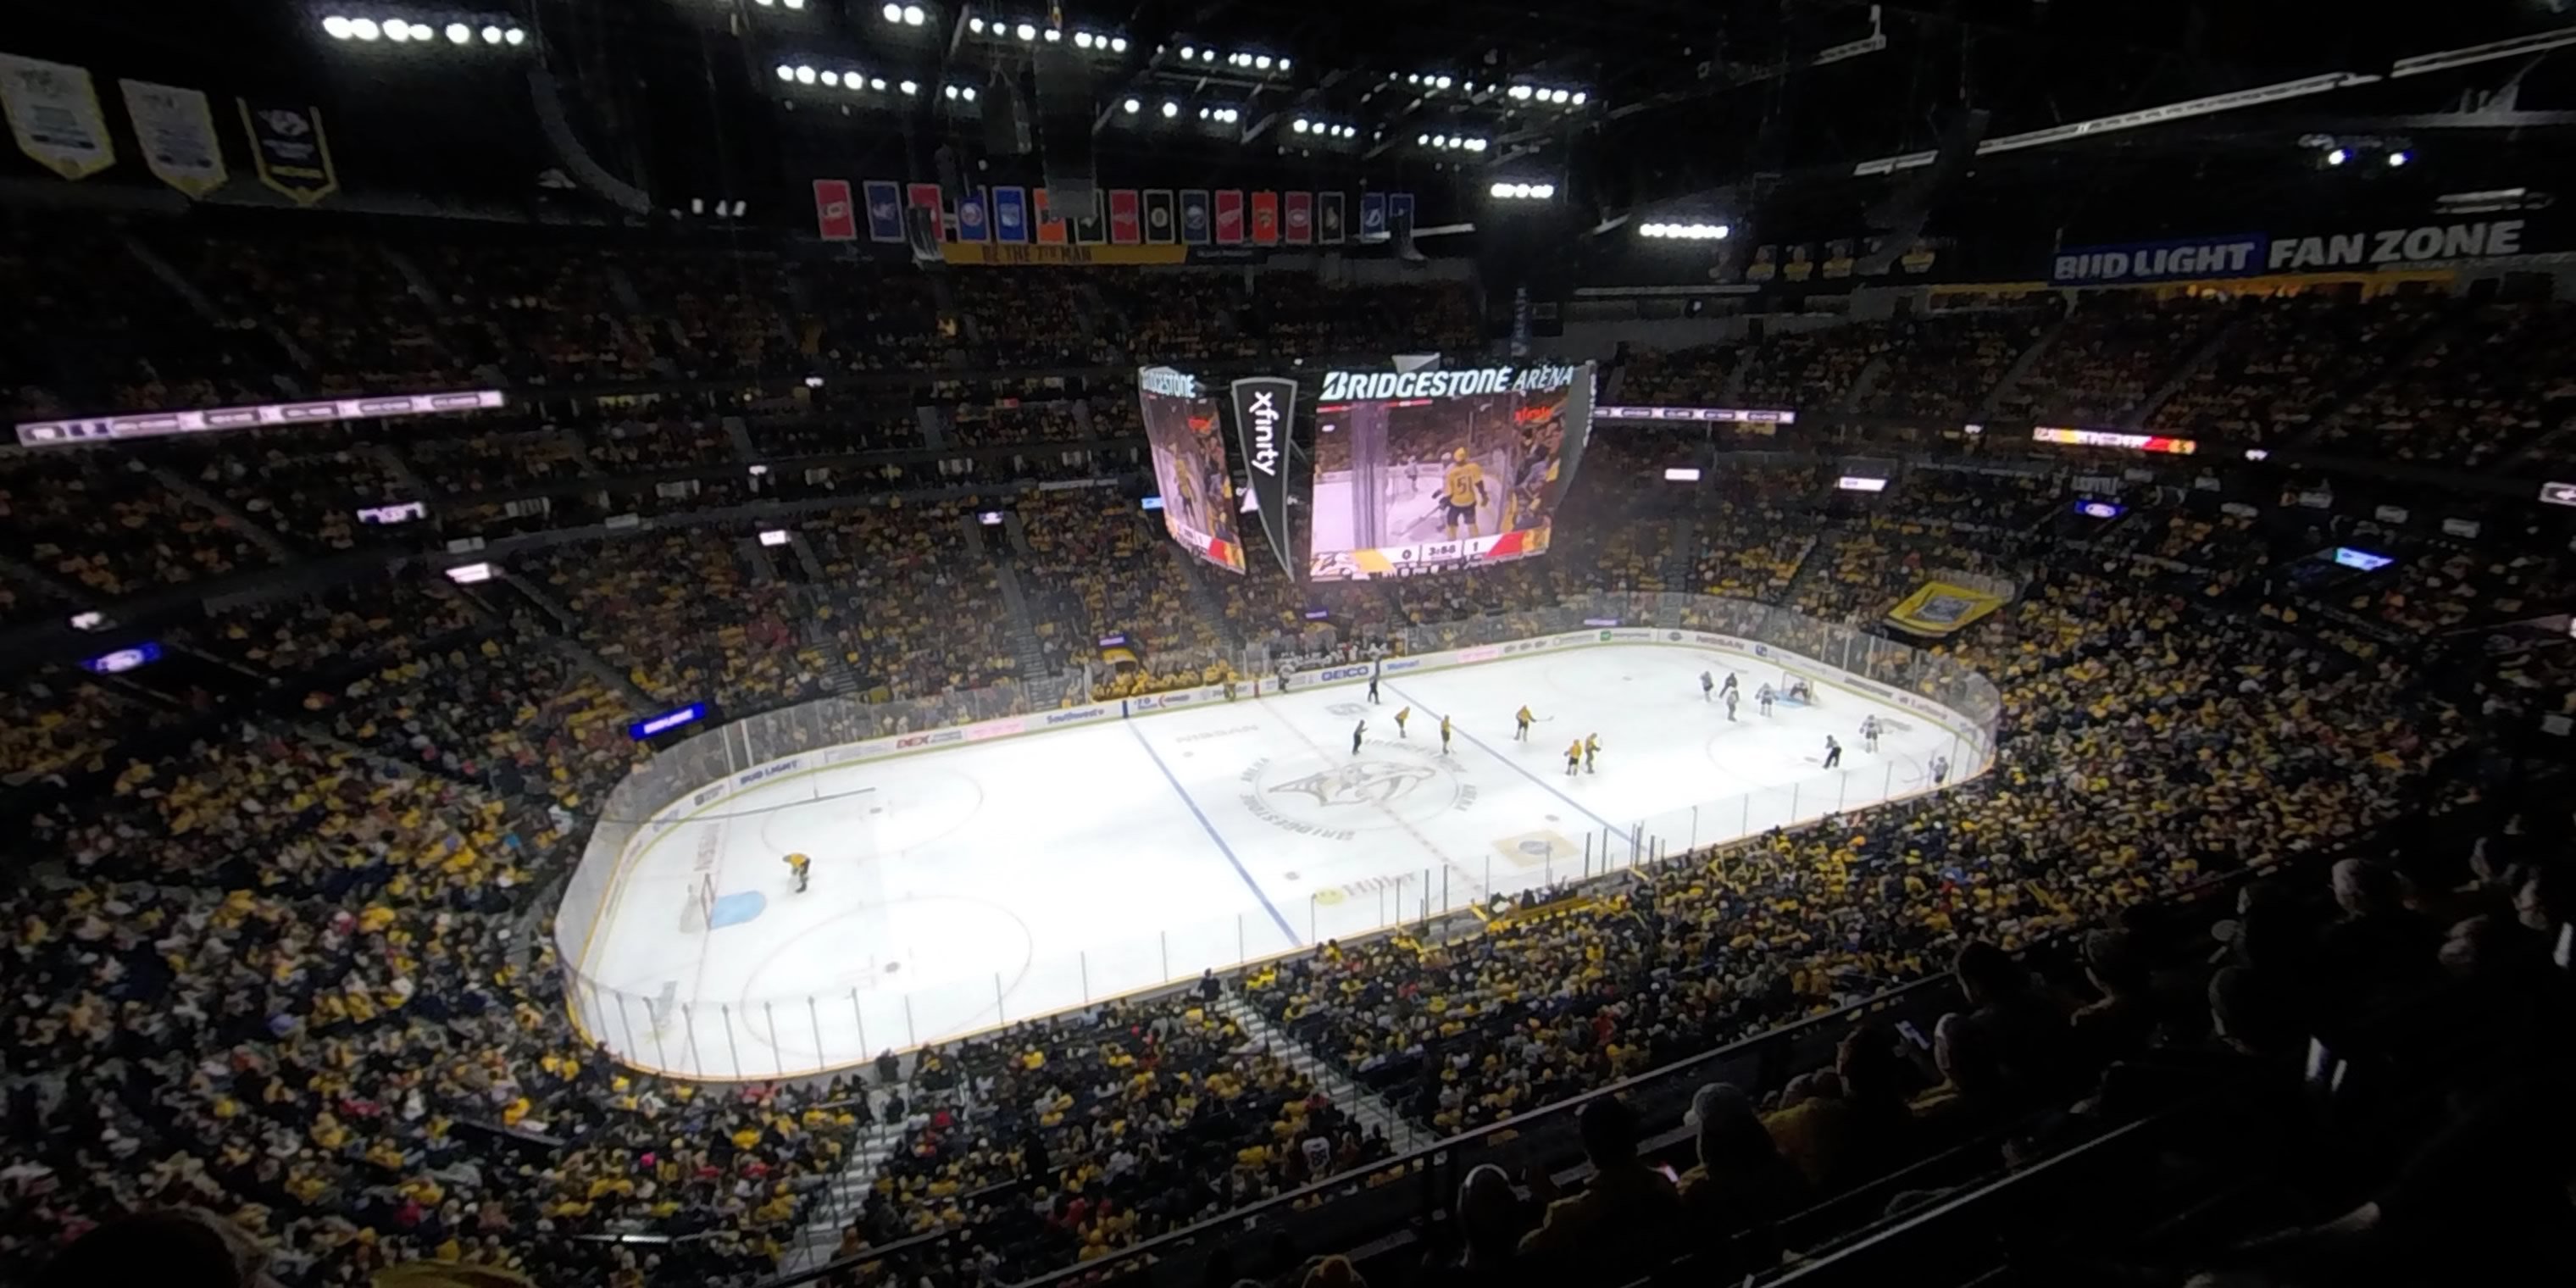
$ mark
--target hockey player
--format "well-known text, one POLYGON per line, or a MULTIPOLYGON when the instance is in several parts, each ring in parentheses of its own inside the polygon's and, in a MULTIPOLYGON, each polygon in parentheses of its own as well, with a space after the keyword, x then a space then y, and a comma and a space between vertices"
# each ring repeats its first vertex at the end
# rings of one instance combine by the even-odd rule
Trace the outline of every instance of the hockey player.
POLYGON ((1875 713, 1864 717, 1859 730, 1865 751, 1875 755, 1879 750, 1878 744, 1881 731, 1881 724, 1875 713))
POLYGON ((1758 687, 1755 696, 1761 714, 1767 717, 1772 716, 1774 704, 1777 696, 1772 686, 1766 682, 1758 687))
POLYGON ((1713 701, 1714 682, 1710 672, 1704 670, 1698 678, 1703 691, 1703 702, 1713 701))
POLYGON ((1579 772, 1584 756, 1585 743, 1580 739, 1576 739, 1570 743, 1566 753, 1567 773, 1570 778, 1579 772))
POLYGON ((1443 522, 1445 538, 1453 541, 1459 538, 1459 527, 1463 522, 1468 538, 1477 537, 1477 509, 1486 501, 1487 491, 1481 467, 1471 462, 1466 447, 1453 450, 1452 461, 1446 472, 1443 487, 1443 522))
POLYGON ((1527 741, 1533 721, 1533 715, 1527 706, 1523 705, 1516 713, 1516 728, 1515 741, 1527 741))
POLYGON ((1410 714, 1410 706, 1401 707, 1394 716, 1394 720, 1398 727, 1400 739, 1407 737, 1406 724, 1410 714))
POLYGON ((1842 747, 1830 733, 1825 740, 1825 753, 1823 763, 1823 768, 1830 769, 1838 767, 1842 756, 1842 747))
POLYGON ((1223 696, 1225 701, 1232 702, 1236 700, 1237 696, 1236 680, 1230 675, 1223 681, 1223 696))
POLYGON ((1736 673, 1730 671, 1721 685, 1721 691, 1728 695, 1737 695, 1740 690, 1739 680, 1736 673))
POLYGON ((1724 690, 1723 699, 1727 713, 1727 717, 1730 722, 1736 721, 1740 699, 1737 690, 1731 688, 1724 690))
POLYGON ((1811 704, 1813 700, 1811 687, 1808 681, 1802 677, 1791 677, 1787 683, 1786 697, 1804 704, 1811 704))
POLYGON ((783 860, 791 870, 796 882, 796 892, 801 893, 807 891, 811 859, 806 854, 799 852, 792 852, 784 856, 783 860))
POLYGON ((1452 724, 1449 716, 1445 713, 1441 716, 1440 723, 1441 752, 1444 756, 1449 754, 1452 735, 1452 724))
POLYGON ((1355 726, 1352 737, 1352 753, 1356 755, 1361 750, 1367 722, 1363 718, 1355 726))
POLYGON ((1372 704, 1380 703, 1379 688, 1379 675, 1374 666, 1369 679, 1367 690, 1367 701, 1372 704))
POLYGON ((1929 767, 1932 779, 1937 787, 1944 785, 1951 768, 1949 760, 1944 756, 1937 755, 1932 758, 1929 767))
POLYGON ((1597 732, 1589 735, 1582 741, 1585 773, 1597 773, 1595 762, 1599 748, 1599 740, 1597 732))

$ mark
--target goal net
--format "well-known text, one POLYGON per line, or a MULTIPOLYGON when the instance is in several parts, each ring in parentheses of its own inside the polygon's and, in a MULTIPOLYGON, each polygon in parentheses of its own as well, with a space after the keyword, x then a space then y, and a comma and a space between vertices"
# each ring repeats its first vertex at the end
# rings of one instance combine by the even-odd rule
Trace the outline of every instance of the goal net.
POLYGON ((1783 702, 1813 706, 1820 705, 1820 697, 1823 686, 1812 677, 1790 669, 1784 669, 1775 684, 1783 702))
POLYGON ((714 904, 716 900, 715 889, 711 876, 701 873, 692 876, 687 903, 682 913, 681 930, 685 933, 702 933, 711 929, 714 904))

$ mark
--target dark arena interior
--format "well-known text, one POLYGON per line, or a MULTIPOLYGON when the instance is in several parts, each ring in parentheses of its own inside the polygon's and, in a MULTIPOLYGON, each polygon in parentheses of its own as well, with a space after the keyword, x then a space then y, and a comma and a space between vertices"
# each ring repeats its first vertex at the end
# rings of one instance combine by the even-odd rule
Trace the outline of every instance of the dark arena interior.
POLYGON ((1682 1288, 2225 1288, 2576 1283, 2576 217, 2550 213, 2576 176, 2576 17, 2566 0, 2464 0, 2429 10, 2207 0, 1685 0, 1349 5, 1250 0, 97 0, 15 7, 0 28, 0 399, 0 1087, 0 1282, 72 1288, 1682 1288))

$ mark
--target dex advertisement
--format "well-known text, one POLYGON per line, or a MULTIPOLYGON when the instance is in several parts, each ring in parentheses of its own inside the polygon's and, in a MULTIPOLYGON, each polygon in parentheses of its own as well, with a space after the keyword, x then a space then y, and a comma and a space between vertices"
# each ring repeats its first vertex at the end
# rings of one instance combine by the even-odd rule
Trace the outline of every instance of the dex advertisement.
POLYGON ((1246 570, 1232 483, 1228 472, 1218 398, 1191 376, 1168 367, 1147 367, 1138 371, 1140 406, 1168 533, 1198 557, 1239 574, 1246 570))
POLYGON ((1588 365, 1455 370, 1328 372, 1314 414, 1311 487, 1302 513, 1309 529, 1303 542, 1309 581, 1356 580, 1434 572, 1542 554, 1550 545, 1554 516, 1573 477, 1589 430, 1592 367, 1588 365))

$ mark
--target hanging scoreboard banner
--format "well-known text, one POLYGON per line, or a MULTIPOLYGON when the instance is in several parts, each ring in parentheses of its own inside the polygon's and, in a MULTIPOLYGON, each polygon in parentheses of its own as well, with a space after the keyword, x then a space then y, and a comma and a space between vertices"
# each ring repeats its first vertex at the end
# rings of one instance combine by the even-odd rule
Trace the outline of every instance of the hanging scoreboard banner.
POLYGON ((246 98, 237 100, 261 183, 302 205, 312 205, 338 190, 338 182, 319 109, 308 106, 256 105, 246 98))
POLYGON ((1290 541, 1288 495, 1295 402, 1300 384, 1294 378, 1265 376, 1236 379, 1230 387, 1239 445, 1249 487, 1264 530, 1285 571, 1292 578, 1300 577, 1300 565, 1290 541))
POLYGON ((1245 560, 1237 526, 1239 522, 1216 394, 1192 376, 1169 367, 1146 367, 1138 372, 1140 408, 1167 533, 1197 557, 1239 574, 1245 572, 1245 560))
POLYGON ((1317 581, 1407 576, 1544 554, 1551 544, 1554 519, 1589 435, 1593 367, 1585 364, 1439 370, 1327 372, 1315 407, 1311 480, 1303 512, 1306 578, 1317 581))

